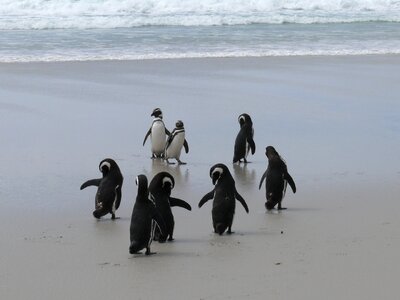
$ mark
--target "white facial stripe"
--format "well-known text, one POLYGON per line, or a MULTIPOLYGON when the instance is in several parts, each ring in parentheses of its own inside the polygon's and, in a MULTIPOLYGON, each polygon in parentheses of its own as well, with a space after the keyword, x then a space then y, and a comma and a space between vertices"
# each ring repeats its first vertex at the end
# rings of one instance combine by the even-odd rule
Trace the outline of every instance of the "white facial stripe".
POLYGON ((167 177, 164 177, 162 181, 162 185, 164 188, 165 183, 168 182, 171 184, 171 188, 175 187, 173 186, 173 182, 172 182, 171 178, 167 177))
POLYGON ((220 173, 220 177, 223 173, 223 169, 219 167, 218 167, 213 170, 211 175, 213 176, 215 172, 216 174, 216 172, 220 173))
POLYGON ((100 166, 100 172, 102 170, 105 165, 110 171, 111 167, 111 164, 110 163, 105 161, 106 162, 103 162, 100 166))
POLYGON ((245 116, 241 115, 239 118, 239 124, 241 120, 244 122, 245 122, 245 116))
POLYGON ((135 179, 136 186, 137 185, 138 185, 139 182, 137 181, 139 180, 137 176, 135 179))

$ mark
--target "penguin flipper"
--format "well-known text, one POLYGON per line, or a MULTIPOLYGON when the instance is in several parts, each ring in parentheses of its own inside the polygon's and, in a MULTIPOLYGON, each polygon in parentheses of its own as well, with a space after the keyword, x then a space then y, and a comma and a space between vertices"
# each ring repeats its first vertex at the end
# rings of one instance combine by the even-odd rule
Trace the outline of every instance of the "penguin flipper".
POLYGON ((174 137, 174 131, 172 134, 168 136, 165 148, 166 151, 170 145, 171 144, 174 137))
POLYGON ((249 137, 248 136, 247 141, 250 147, 252 155, 254 155, 255 151, 256 151, 256 147, 255 143, 253 139, 253 137, 249 137))
POLYGON ((92 179, 87 181, 81 185, 80 190, 81 190, 89 186, 97 186, 97 187, 99 186, 102 179, 92 179))
POLYGON ((212 190, 212 191, 206 194, 200 201, 198 205, 199 208, 201 208, 201 206, 202 206, 209 200, 213 199, 214 195, 214 190, 212 190))
POLYGON ((289 173, 285 173, 284 177, 287 181, 291 188, 294 194, 295 192, 296 194, 296 186, 293 179, 289 173))
POLYGON ((237 191, 235 188, 235 197, 242 205, 246 211, 248 214, 249 212, 249 210, 247 204, 243 198, 237 191))
POLYGON ((187 154, 189 151, 189 147, 187 142, 185 138, 184 142, 183 147, 184 145, 185 151, 187 154))
POLYGON ((170 131, 166 128, 165 129, 165 134, 166 132, 167 136, 171 136, 171 135, 170 131))
POLYGON ((175 198, 170 197, 169 200, 171 208, 172 207, 176 206, 184 208, 190 211, 191 211, 191 207, 188 203, 183 200, 175 198))
POLYGON ((144 146, 146 141, 148 137, 151 133, 151 127, 146 134, 143 142, 143 146, 144 146))
POLYGON ((259 185, 259 189, 261 189, 263 181, 267 178, 266 177, 267 171, 265 171, 261 178, 259 185))

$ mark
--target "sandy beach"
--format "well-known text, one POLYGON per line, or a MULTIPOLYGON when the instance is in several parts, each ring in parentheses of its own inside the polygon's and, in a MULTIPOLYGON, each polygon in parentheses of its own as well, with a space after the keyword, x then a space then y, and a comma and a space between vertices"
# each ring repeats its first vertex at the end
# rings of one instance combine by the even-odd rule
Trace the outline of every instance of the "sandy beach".
POLYGON ((0 63, 0 196, 1 202, 0 295, 5 299, 232 299, 395 299, 398 293, 400 234, 400 101, 400 55, 228 58, 40 63, 0 63), (149 257, 129 254, 129 223, 136 194, 135 175, 144 174, 150 178, 163 169, 175 176, 176 186, 171 194, 190 203, 193 211, 173 208, 176 225, 174 242, 163 244, 153 243, 152 248, 157 254, 149 257), (197 202, 213 188, 208 172, 210 167, 219 162, 227 164, 235 179, 237 188, 249 205, 249 215, 237 204, 232 236, 217 236, 212 233, 211 202, 198 209, 197 202), (163 161, 151 161, 149 143, 142 147, 143 139, 152 121, 150 114, 155 107, 162 108, 167 129, 172 130, 176 120, 184 120, 190 152, 181 156, 187 166, 167 166, 163 161), (122 202, 115 222, 108 216, 99 221, 93 218, 95 187, 79 190, 80 185, 88 179, 100 177, 97 164, 105 157, 115 158, 124 176, 122 202), (283 203, 287 210, 265 213, 265 189, 258 190, 258 183, 268 163, 264 154, 267 145, 273 145, 285 160, 298 188, 296 195, 288 191, 283 203), (252 116, 255 132, 256 153, 246 166, 232 165, 234 139, 239 129, 237 116, 245 111, 252 116))

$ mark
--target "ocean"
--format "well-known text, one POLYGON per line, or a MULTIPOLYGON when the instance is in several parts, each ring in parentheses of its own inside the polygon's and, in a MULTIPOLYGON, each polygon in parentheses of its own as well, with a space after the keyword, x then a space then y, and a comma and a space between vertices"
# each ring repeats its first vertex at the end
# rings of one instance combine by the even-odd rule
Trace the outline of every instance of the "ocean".
POLYGON ((195 57, 242 57, 315 55, 400 54, 400 0, 182 0, 0 0, 0 62, 71 61, 102 60, 126 60, 195 57))

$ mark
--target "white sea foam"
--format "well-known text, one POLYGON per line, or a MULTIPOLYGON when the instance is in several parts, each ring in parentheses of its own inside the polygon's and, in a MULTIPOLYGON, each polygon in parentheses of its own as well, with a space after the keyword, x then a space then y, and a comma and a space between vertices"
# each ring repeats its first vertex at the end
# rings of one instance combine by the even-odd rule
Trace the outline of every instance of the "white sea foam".
POLYGON ((303 23, 301 24, 377 21, 400 22, 400 0, 16 0, 0 0, 0 30, 21 29, 104 28, 134 27, 152 25, 174 25, 193 26, 216 25, 232 25, 262 23, 278 24, 283 23, 303 23))
POLYGON ((229 58, 252 57, 274 57, 297 56, 343 56, 366 55, 380 55, 384 54, 391 55, 400 55, 400 49, 374 49, 354 50, 348 49, 346 50, 300 50, 296 51, 284 50, 256 51, 208 52, 169 53, 137 54, 118 54, 84 55, 86 54, 72 56, 60 55, 45 55, 41 56, 33 55, 21 55, 0 57, 0 63, 13 63, 18 62, 22 63, 27 62, 69 62, 92 61, 104 61, 141 60, 173 59, 202 58, 229 58))

